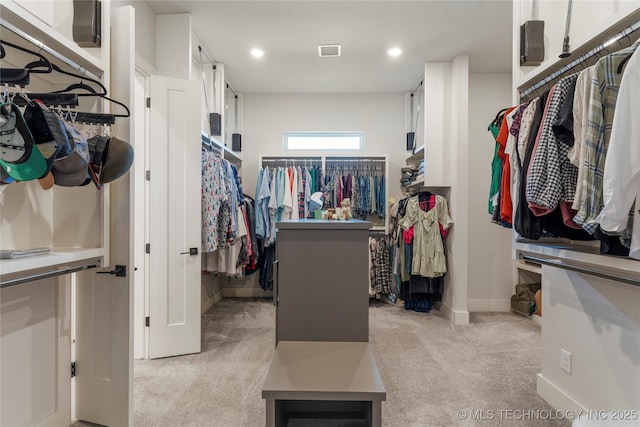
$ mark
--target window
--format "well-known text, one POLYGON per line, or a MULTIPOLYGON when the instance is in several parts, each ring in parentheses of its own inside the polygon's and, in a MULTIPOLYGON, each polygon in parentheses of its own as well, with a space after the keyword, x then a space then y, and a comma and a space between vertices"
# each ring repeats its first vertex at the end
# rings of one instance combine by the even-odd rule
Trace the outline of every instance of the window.
POLYGON ((363 149, 364 143, 364 132, 284 132, 284 148, 288 150, 359 150, 363 149))

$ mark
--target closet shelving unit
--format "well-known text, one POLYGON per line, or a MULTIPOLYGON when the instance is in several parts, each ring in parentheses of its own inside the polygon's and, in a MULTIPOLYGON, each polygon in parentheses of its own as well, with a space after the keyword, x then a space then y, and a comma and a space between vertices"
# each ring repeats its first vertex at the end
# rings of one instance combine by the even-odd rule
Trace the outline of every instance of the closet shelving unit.
MULTIPOLYGON (((30 258, 10 260, 0 260, 0 269, 3 278, 18 278, 22 276, 32 276, 35 269, 39 272, 55 270, 67 265, 94 264, 109 265, 109 185, 105 185, 99 192, 93 185, 71 188, 55 187, 48 191, 42 190, 36 181, 12 183, 1 190, 2 222, 0 246, 4 249, 25 249, 31 247, 51 247, 51 253, 30 258)), ((108 59, 103 52, 108 52, 109 40, 103 40, 103 49, 81 49, 54 26, 35 25, 31 11, 14 1, 3 1, 0 10, 0 23, 2 27, 2 39, 44 54, 49 60, 62 68, 100 80, 108 87, 108 59)), ((35 74, 25 91, 44 92, 73 83, 76 79, 59 75, 35 74)), ((2 66, 19 68, 33 59, 26 55, 24 64, 9 64, 6 57, 2 66)), ((97 111, 106 111, 107 104, 101 105, 96 105, 97 111)), ((15 49, 7 48, 13 54, 15 49)))
POLYGON ((209 135, 205 132, 201 132, 201 140, 208 143, 211 147, 220 153, 221 157, 227 160, 239 168, 242 163, 242 155, 230 149, 225 145, 220 142, 214 137, 209 135))
MULTIPOLYGON (((598 29, 588 38, 571 43, 575 46, 570 57, 562 59, 551 58, 532 71, 520 78, 516 85, 518 96, 517 102, 529 99, 549 88, 557 80, 587 66, 594 64, 600 57, 608 52, 607 46, 613 45, 617 48, 617 38, 632 40, 637 40, 640 27, 640 8, 634 12, 623 17, 613 16, 598 29)), ((579 253, 597 251, 597 247, 592 243, 581 242, 577 243, 568 242, 562 239, 547 239, 543 238, 537 241, 516 238, 514 246, 517 258, 515 265, 518 279, 541 281, 542 268, 538 265, 522 260, 522 255, 531 251, 535 252, 538 244, 544 247, 556 247, 566 249, 574 248, 579 253)), ((608 264, 610 257, 602 256, 604 264, 608 264)))
MULTIPOLYGON (((122 179, 97 189, 92 185, 69 188, 55 186, 46 192, 34 181, 13 183, 0 189, 0 247, 5 250, 48 246, 53 250, 47 255, 21 259, 0 261, 0 280, 20 285, 1 288, 0 324, 12 327, 3 330, 1 362, 3 387, 9 383, 11 392, 2 395, 0 413, 0 425, 70 425, 75 418, 103 425, 130 425, 133 421, 133 369, 130 331, 132 288, 130 280, 133 268, 129 237, 131 195, 128 179, 122 179), (111 261, 128 266, 126 277, 118 277, 88 268, 109 266, 111 261), (74 376, 70 368, 77 365, 74 376)), ((124 76, 133 74, 134 51, 131 43, 134 19, 131 9, 111 10, 111 0, 102 0, 102 45, 98 48, 81 48, 72 39, 73 2, 27 2, 4 0, 0 3, 1 38, 42 54, 62 69, 102 81, 112 97, 132 106, 124 76), (118 62, 111 61, 116 45, 118 53, 118 62)), ((53 73, 33 75, 24 92, 48 92, 64 88, 80 80, 53 73)), ((2 62, 3 67, 22 67, 33 60, 33 56, 15 54, 7 48, 7 55, 2 62)), ((116 121, 111 133, 127 141, 132 141, 131 118, 116 121)), ((105 101, 84 99, 81 107, 83 111, 108 113, 110 105, 105 101)))
MULTIPOLYGON (((306 161, 320 163, 324 177, 327 172, 327 163, 332 164, 338 162, 365 162, 369 161, 374 162, 384 162, 385 192, 388 201, 389 195, 389 158, 388 154, 376 155, 334 155, 328 156, 324 155, 316 156, 311 155, 307 156, 301 155, 274 155, 260 154, 258 160, 258 164, 262 166, 271 164, 269 162, 279 163, 285 165, 287 161, 296 162, 302 162, 306 161)), ((386 235, 389 230, 389 215, 386 214, 383 222, 379 220, 375 221, 370 218, 366 219, 374 224, 371 228, 372 231, 384 231, 386 235)), ((388 213, 389 206, 385 207, 388 213)))
POLYGON ((406 157, 405 155, 406 164, 413 164, 417 165, 420 161, 424 159, 425 153, 425 144, 422 144, 422 145, 418 147, 414 150, 413 151, 407 152, 406 157))
MULTIPOLYGON (((541 369, 536 379, 538 394, 554 408, 585 410, 607 407, 637 408, 640 400, 635 379, 640 375, 640 366, 634 358, 634 350, 629 350, 628 343, 637 342, 640 335, 637 306, 640 301, 640 263, 635 259, 600 254, 599 243, 575 242, 564 239, 542 239, 535 241, 521 239, 514 233, 514 262, 518 278, 530 277, 542 283, 542 310, 541 369), (569 352, 573 361, 569 371, 563 370, 558 358, 562 351, 569 352), (592 388, 585 385, 598 381, 600 387, 592 388)), ((594 23, 583 20, 583 36, 572 38, 572 54, 566 59, 557 59, 555 51, 546 62, 532 70, 520 67, 514 54, 513 101, 514 105, 540 94, 560 79, 596 63, 599 58, 629 45, 639 38, 640 6, 635 2, 616 9, 606 9, 610 17, 594 23)), ((514 22, 513 37, 517 39, 519 32, 518 22, 514 22)), ((520 16, 519 2, 514 2, 514 16, 520 16)))

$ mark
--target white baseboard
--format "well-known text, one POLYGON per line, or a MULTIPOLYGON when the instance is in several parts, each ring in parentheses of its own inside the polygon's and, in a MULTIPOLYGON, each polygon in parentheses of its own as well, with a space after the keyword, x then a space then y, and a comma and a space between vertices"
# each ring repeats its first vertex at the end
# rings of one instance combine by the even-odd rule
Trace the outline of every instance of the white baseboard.
POLYGON ((499 300, 497 299, 493 300, 489 299, 485 300, 475 299, 468 299, 468 312, 510 312, 511 308, 511 304, 510 299, 504 300, 499 300))
POLYGON ((264 291, 260 288, 249 287, 245 288, 222 288, 222 296, 226 298, 259 298, 272 297, 274 292, 270 291, 264 291))
POLYGON ((445 303, 444 302, 439 306, 439 311, 449 320, 456 325, 462 325, 469 324, 469 311, 462 311, 458 310, 458 311, 454 310, 445 303))
POLYGON ((576 412, 583 411, 587 411, 587 408, 585 407, 548 380, 542 376, 539 372, 537 375, 537 393, 550 405, 556 410, 567 411, 571 410, 576 412))

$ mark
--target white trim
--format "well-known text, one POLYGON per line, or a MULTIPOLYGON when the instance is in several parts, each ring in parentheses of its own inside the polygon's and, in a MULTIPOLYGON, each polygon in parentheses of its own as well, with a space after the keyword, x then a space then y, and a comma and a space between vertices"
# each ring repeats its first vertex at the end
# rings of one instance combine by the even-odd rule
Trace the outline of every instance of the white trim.
POLYGON ((558 387, 545 378, 541 373, 537 373, 537 393, 550 405, 557 410, 567 411, 572 410, 577 412, 581 411, 585 411, 589 410, 558 387))
POLYGON ((441 314, 455 325, 464 325, 469 324, 469 311, 458 311, 454 310, 445 303, 443 301, 438 308, 441 314))
POLYGON ((313 151, 317 150, 330 151, 344 151, 363 150, 365 146, 365 133, 362 131, 346 131, 336 132, 314 131, 306 131, 302 132, 290 131, 285 131, 283 134, 283 149, 289 151, 302 151, 309 150, 313 151), (359 147, 329 148, 325 146, 297 148, 290 148, 288 141, 290 137, 324 138, 343 137, 359 137, 359 147))

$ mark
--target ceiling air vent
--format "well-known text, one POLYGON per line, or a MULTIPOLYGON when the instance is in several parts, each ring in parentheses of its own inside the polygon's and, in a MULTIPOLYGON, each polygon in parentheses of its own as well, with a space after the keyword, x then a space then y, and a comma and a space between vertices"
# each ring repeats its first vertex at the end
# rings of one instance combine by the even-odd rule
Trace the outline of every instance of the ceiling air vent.
POLYGON ((322 57, 339 57, 340 55, 341 49, 341 45, 337 44, 333 44, 335 45, 319 45, 318 48, 319 56, 322 57))

